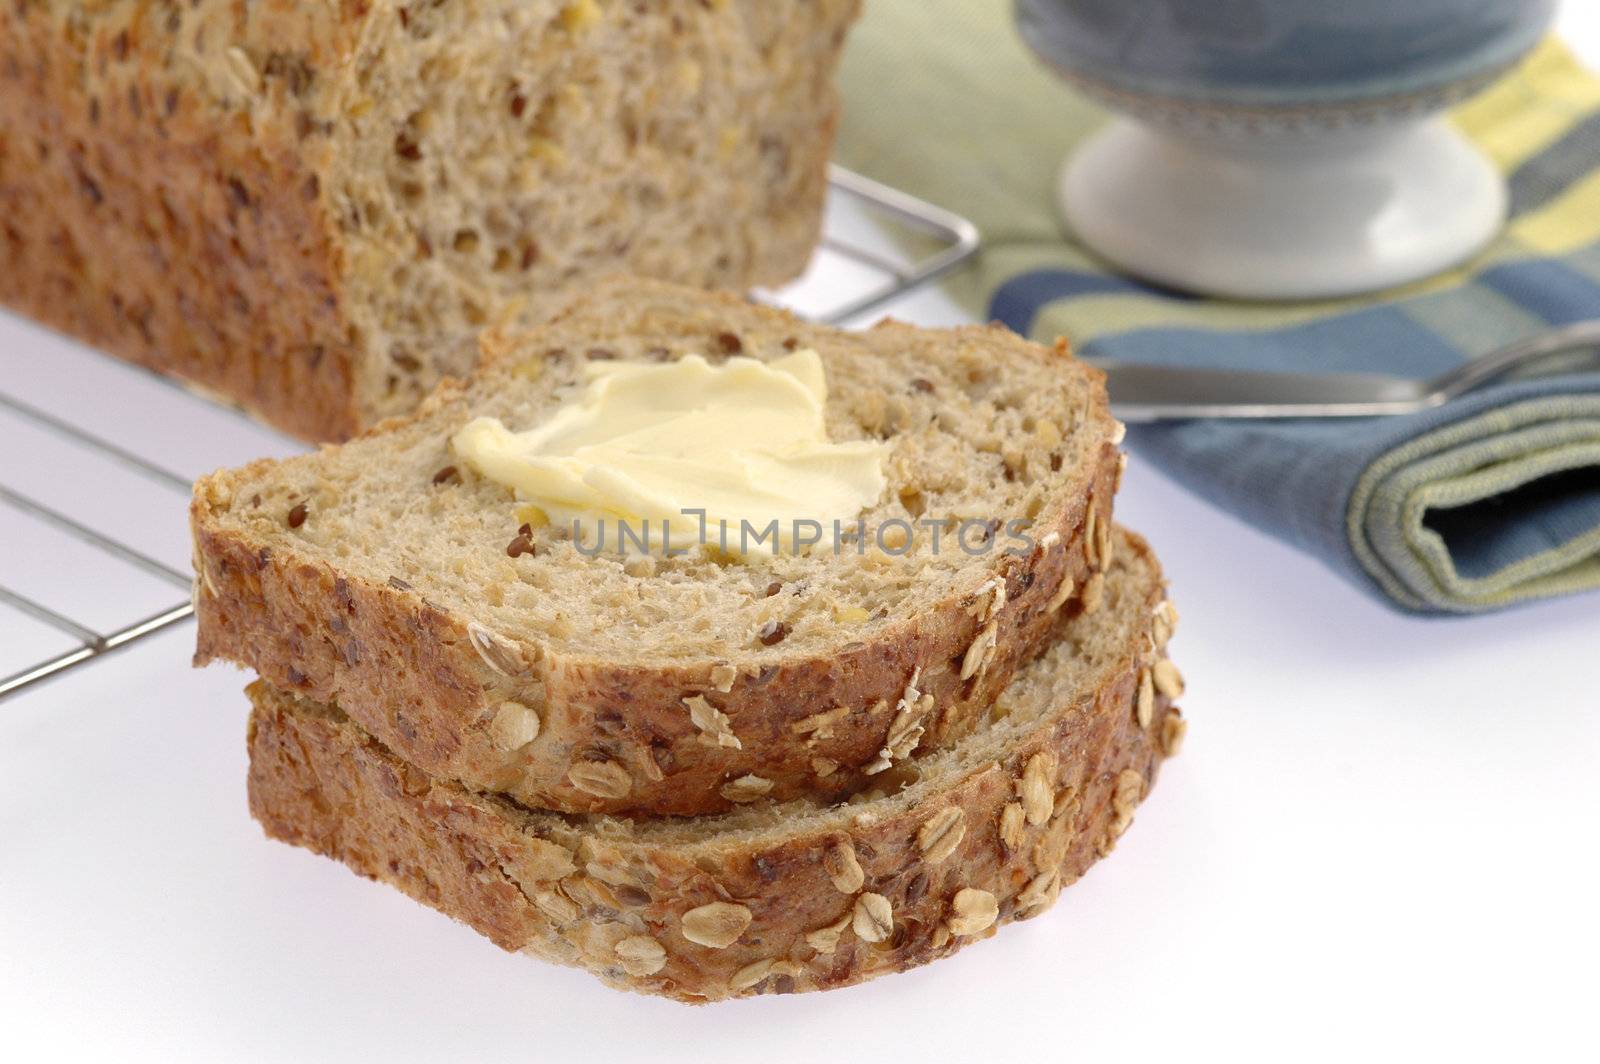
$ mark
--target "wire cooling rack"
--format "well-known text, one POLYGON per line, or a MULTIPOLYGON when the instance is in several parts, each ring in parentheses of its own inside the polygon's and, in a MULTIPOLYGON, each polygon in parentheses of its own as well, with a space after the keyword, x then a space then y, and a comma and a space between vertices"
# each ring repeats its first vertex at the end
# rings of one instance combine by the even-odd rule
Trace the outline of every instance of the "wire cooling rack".
MULTIPOLYGON (((0 699, 100 658, 191 617, 187 544, 181 527, 192 478, 175 467, 170 445, 164 457, 120 441, 118 405, 64 365, 52 376, 40 359, 16 356, 30 372, 0 376, 0 440, 10 455, 0 467, 0 650, 0 699), (143 535, 129 533, 141 515, 155 517, 143 535)), ((805 275, 784 289, 756 294, 822 323, 847 324, 957 267, 977 251, 980 234, 967 219, 835 165, 832 169, 823 239, 805 275)), ((188 393, 159 399, 169 421, 183 422, 187 413, 214 426, 218 410, 188 393)), ((129 396, 120 409, 139 401, 129 396)))

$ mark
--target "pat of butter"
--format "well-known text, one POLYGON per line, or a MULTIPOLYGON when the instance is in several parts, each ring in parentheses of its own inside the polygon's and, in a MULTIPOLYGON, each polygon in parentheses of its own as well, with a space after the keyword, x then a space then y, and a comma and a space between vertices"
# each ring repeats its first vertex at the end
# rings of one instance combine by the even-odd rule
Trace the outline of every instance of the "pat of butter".
POLYGON ((830 442, 824 416, 828 382, 817 352, 804 349, 768 363, 737 356, 715 366, 696 354, 668 363, 591 362, 587 388, 538 426, 518 433, 495 418, 477 418, 457 432, 452 441, 456 454, 478 472, 545 510, 557 524, 578 527, 581 542, 604 544, 606 550, 640 549, 640 530, 648 532, 647 550, 685 548, 704 540, 735 554, 774 549, 774 537, 762 537, 776 521, 776 547, 787 550, 835 541, 835 521, 848 526, 883 494, 889 445, 876 441, 830 442))

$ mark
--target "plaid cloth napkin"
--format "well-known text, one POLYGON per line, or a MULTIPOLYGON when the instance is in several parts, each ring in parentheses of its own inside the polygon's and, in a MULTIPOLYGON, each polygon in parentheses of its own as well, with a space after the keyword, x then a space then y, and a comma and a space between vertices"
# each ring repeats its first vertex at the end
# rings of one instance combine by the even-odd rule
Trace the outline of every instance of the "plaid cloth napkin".
MULTIPOLYGON (((1265 305, 1184 297, 1113 274, 1068 241, 1055 214, 1053 186, 1061 159, 1106 116, 1048 74, 1019 41, 1005 0, 872 0, 848 50, 841 78, 846 103, 838 154, 844 164, 966 214, 982 228, 986 243, 979 262, 950 281, 952 292, 975 312, 1042 340, 1065 334, 1083 355, 1141 362, 1282 370, 1367 371, 1426 377, 1553 325, 1600 315, 1600 83, 1557 43, 1549 41, 1510 76, 1454 113, 1455 122, 1509 175, 1511 223, 1495 244, 1465 268, 1405 288, 1354 300, 1265 305)), ((1600 374, 1571 374, 1503 383, 1428 413, 1385 419, 1255 422, 1192 421, 1131 428, 1132 448, 1202 496, 1322 560, 1399 608, 1424 613, 1472 613, 1600 586, 1600 374)))

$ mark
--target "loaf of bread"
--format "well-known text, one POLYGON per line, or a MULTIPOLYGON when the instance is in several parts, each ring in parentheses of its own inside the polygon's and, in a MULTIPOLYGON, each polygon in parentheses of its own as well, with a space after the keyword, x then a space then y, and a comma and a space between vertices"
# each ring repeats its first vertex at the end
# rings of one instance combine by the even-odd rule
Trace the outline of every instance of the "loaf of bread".
POLYGON ((917 750, 938 750, 972 731, 1020 667, 1044 650, 1057 614, 1081 597, 1092 607, 1104 593, 1102 571, 1114 556, 1110 510, 1121 461, 1099 371, 994 326, 935 331, 890 322, 861 334, 808 325, 781 311, 659 283, 617 281, 533 335, 501 341, 473 383, 446 387, 412 416, 320 453, 217 473, 198 483, 192 513, 196 548, 199 663, 220 659, 252 667, 273 686, 339 707, 387 748, 431 776, 501 793, 533 807, 582 812, 701 814, 749 801, 839 797, 861 789, 917 750), (521 510, 509 489, 476 475, 451 454, 451 435, 478 414, 535 425, 571 393, 590 360, 673 360, 692 353, 771 360, 797 349, 815 349, 828 375, 827 426, 830 439, 887 441, 886 490, 864 516, 868 529, 915 530, 902 551, 784 553, 752 564, 707 550, 676 558, 584 554, 562 526, 521 529, 521 510), (938 546, 928 528, 959 522, 980 528, 961 548, 952 530, 938 546))
POLYGON ((830 76, 859 0, 656 0, 474 0, 342 3, 64 0, 0 4, 0 302, 133 361, 179 376, 307 439, 342 439, 375 419, 411 408, 441 376, 469 370, 484 326, 544 317, 588 278, 621 271, 731 289, 780 282, 802 270, 816 239, 837 106, 830 76))
POLYGON ((1177 751, 1185 725, 1171 701, 1183 684, 1164 651, 1175 620, 1155 561, 1140 539, 1119 534, 1099 610, 1060 619, 1055 644, 1000 695, 990 722, 949 749, 899 765, 895 778, 845 804, 828 807, 802 801, 710 817, 636 821, 547 814, 429 777, 397 756, 338 710, 256 682, 249 738, 251 810, 269 835, 336 858, 469 925, 504 948, 587 969, 611 985, 697 1003, 761 993, 838 988, 946 956, 1007 922, 1036 916, 1118 840, 1153 781, 1161 758, 1177 751))

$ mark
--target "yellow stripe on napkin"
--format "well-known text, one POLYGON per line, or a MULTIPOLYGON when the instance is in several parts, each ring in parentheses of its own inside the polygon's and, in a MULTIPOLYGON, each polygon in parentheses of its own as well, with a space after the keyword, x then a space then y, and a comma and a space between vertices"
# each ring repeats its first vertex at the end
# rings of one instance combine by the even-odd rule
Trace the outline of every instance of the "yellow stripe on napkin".
POLYGON ((1558 255, 1574 251, 1600 240, 1600 172, 1595 172, 1580 180, 1549 204, 1513 222, 1508 231, 1511 238, 1539 254, 1558 255))
POLYGON ((1559 39, 1548 37, 1515 70, 1476 97, 1455 109, 1451 116, 1461 130, 1477 143, 1503 171, 1509 172, 1560 139, 1583 118, 1600 107, 1600 83, 1559 39))

